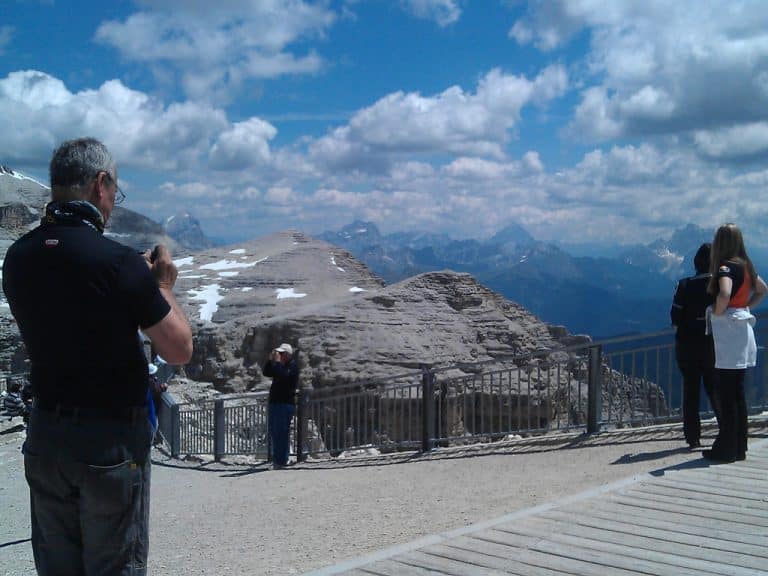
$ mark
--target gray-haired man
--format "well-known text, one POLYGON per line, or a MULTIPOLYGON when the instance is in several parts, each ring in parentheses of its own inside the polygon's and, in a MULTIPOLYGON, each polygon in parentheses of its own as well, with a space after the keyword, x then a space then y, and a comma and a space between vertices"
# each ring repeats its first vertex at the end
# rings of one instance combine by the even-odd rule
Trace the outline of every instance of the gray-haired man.
POLYGON ((32 544, 37 572, 42 575, 145 574, 147 558, 150 462, 150 449, 153 431, 147 417, 146 402, 149 380, 146 360, 136 335, 140 328, 163 357, 176 365, 188 362, 192 352, 191 329, 172 292, 177 273, 167 249, 159 245, 146 257, 101 235, 115 205, 122 199, 115 163, 106 147, 93 138, 66 141, 55 151, 50 166, 52 197, 40 226, 16 241, 6 253, 3 268, 3 289, 17 321, 31 361, 31 383, 35 395, 24 449, 25 471, 31 494, 32 544))

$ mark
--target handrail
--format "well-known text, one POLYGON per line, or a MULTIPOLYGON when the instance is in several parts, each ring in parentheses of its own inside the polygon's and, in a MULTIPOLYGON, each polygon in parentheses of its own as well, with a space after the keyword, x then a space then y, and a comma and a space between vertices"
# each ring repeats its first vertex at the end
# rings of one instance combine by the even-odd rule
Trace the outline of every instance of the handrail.
MULTIPOLYGON (((613 427, 633 427, 680 420, 682 409, 682 380, 675 362, 674 329, 663 330, 579 343, 573 346, 538 350, 508 358, 438 366, 423 364, 421 368, 383 378, 363 379, 333 387, 303 388, 298 391, 298 412, 292 426, 298 460, 310 455, 338 454, 346 450, 373 447, 381 451, 420 449, 424 451, 447 444, 486 441, 514 434, 523 435, 577 429, 590 433, 613 427), (542 357, 551 361, 531 362, 542 357)), ((269 441, 266 423, 267 391, 223 396, 194 403, 177 404, 170 409, 176 417, 163 419, 177 427, 168 433, 176 439, 176 456, 185 442, 199 453, 213 454, 218 459, 227 454, 246 453, 266 458, 269 441), (199 440, 184 440, 189 433, 201 435, 199 440)), ((758 368, 748 376, 748 402, 754 411, 768 408, 768 350, 760 345, 758 368)), ((757 318, 768 317, 764 311, 757 318)))

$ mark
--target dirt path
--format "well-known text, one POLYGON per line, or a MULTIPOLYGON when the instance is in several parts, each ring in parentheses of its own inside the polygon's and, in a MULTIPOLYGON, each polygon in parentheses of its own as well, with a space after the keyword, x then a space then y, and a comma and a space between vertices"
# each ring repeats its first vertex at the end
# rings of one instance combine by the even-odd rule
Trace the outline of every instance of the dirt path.
MULTIPOLYGON (((277 471, 243 464, 181 463, 156 452, 153 466, 150 564, 151 574, 184 576, 218 574, 284 575, 298 574, 385 547, 494 517, 634 475, 660 469, 700 457, 700 453, 687 451, 678 426, 620 433, 606 433, 589 438, 574 435, 442 450, 427 456, 405 455, 308 463, 277 471)), ((0 436, 0 576, 34 574, 29 537, 28 503, 17 434, 0 436)), ((750 431, 754 437, 766 435, 765 421, 750 431)), ((704 435, 705 446, 713 439, 711 430, 704 435)))

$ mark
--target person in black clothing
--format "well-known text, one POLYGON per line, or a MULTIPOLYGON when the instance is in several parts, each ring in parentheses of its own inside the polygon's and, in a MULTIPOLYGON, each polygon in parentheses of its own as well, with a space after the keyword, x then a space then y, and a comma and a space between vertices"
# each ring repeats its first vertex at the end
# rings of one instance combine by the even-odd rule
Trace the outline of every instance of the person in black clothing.
POLYGON ((31 540, 36 570, 42 576, 58 574, 146 575, 150 473, 150 449, 153 431, 147 415, 148 368, 137 333, 140 328, 168 361, 179 364, 188 362, 193 351, 190 326, 171 292, 178 273, 166 248, 161 246, 143 255, 102 235, 114 207, 124 197, 117 184, 117 167, 105 145, 93 138, 66 141, 54 152, 50 165, 51 197, 40 226, 21 237, 8 249, 3 263, 2 286, 29 355, 33 398, 27 437, 23 447, 25 474, 30 490, 31 540))
POLYGON ((273 378, 269 393, 268 406, 268 422, 271 441, 273 463, 276 469, 288 465, 290 429, 291 421, 295 411, 294 399, 298 384, 299 372, 297 364, 293 356, 293 347, 289 344, 283 343, 271 353, 263 368, 263 375, 273 378))
POLYGON ((711 244, 705 243, 699 247, 694 259, 696 275, 679 280, 670 312, 672 325, 676 326, 675 349, 677 362, 683 378, 683 426, 685 440, 691 449, 700 447, 701 424, 699 415, 700 407, 700 390, 702 382, 710 403, 717 418, 719 410, 719 403, 715 393, 714 372, 714 349, 711 335, 706 334, 705 314, 707 307, 713 303, 714 298, 707 290, 711 276, 709 272, 711 244))

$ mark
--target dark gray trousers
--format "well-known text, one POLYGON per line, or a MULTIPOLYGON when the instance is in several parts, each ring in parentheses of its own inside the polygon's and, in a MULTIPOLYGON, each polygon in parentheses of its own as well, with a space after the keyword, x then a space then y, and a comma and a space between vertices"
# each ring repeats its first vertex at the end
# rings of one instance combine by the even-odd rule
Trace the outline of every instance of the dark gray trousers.
POLYGON ((148 534, 150 471, 149 449, 152 437, 152 429, 146 417, 124 422, 100 421, 91 422, 62 418, 54 414, 33 410, 30 420, 28 437, 24 447, 25 473, 30 490, 32 543, 35 565, 40 576, 126 576, 145 575, 148 550, 148 534))

